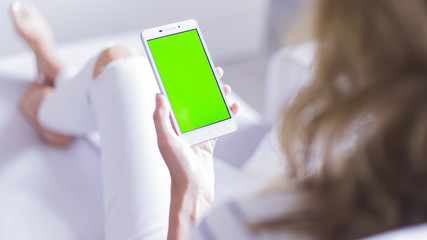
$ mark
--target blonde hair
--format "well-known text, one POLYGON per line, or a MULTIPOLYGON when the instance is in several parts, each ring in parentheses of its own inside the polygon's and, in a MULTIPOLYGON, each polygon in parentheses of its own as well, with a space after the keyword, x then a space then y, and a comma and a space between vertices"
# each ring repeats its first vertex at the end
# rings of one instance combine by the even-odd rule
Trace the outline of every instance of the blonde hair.
POLYGON ((306 196, 301 204, 311 213, 308 217, 291 223, 284 218, 268 222, 269 227, 284 228, 291 226, 320 239, 354 239, 394 228, 427 221, 427 34, 427 0, 317 0, 314 33, 318 46, 313 83, 300 93, 293 104, 284 112, 280 132, 282 145, 289 161, 291 176, 298 181, 296 185, 306 196), (357 138, 351 151, 340 153, 338 145, 352 134, 362 119, 370 122, 357 138), (315 174, 309 175, 306 167, 311 164, 319 164, 320 168, 315 174))

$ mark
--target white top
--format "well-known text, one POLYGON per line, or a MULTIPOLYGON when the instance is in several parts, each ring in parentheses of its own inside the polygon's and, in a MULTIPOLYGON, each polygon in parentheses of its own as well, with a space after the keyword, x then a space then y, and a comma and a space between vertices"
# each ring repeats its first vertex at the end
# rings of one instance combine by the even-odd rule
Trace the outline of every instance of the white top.
POLYGON ((230 202, 220 208, 216 209, 203 221, 193 233, 191 239, 198 240, 231 239, 236 240, 251 239, 249 240, 278 239, 299 239, 303 240, 308 239, 313 239, 298 233, 290 231, 280 231, 276 232, 268 231, 263 231, 251 229, 251 224, 261 223, 264 221, 271 220, 284 215, 291 217, 296 213, 297 208, 291 206, 298 206, 299 198, 296 194, 271 193, 243 200, 230 202))

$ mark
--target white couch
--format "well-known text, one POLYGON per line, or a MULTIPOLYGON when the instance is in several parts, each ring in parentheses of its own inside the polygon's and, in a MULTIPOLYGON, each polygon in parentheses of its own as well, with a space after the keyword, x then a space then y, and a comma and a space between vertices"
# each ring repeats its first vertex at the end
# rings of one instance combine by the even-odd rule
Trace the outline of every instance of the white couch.
MULTIPOLYGON (((103 239, 103 226, 101 169, 99 153, 96 136, 79 139, 70 147, 66 149, 56 149, 48 146, 43 143, 36 132, 20 111, 18 106, 19 100, 29 82, 33 80, 36 74, 36 67, 31 52, 27 52, 0 58, 0 199, 0 239, 22 240, 27 239, 43 240, 52 239, 103 239)), ((138 31, 132 31, 73 43, 60 46, 58 54, 65 64, 78 65, 83 65, 88 59, 113 41, 117 43, 132 45, 142 50, 138 31)), ((215 163, 217 183, 216 188, 216 205, 220 204, 226 200, 261 188, 262 183, 246 174, 240 172, 231 164, 216 158, 215 163)), ((242 138, 241 132, 250 132, 250 128, 261 125, 261 115, 241 100, 236 100, 242 103, 243 109, 237 120, 241 130, 231 138, 236 142, 236 138, 242 138)), ((250 144, 250 140, 259 140, 266 131, 261 128, 245 140, 248 144, 240 143, 236 146, 239 151, 234 152, 235 156, 242 158, 241 153, 249 152, 241 147, 250 144)), ((227 150, 228 146, 219 142, 219 149, 227 150)))
MULTIPOLYGON (((42 240, 57 239, 104 239, 101 184, 101 169, 98 149, 95 141, 88 139, 80 139, 67 149, 54 149, 42 143, 36 132, 18 109, 19 99, 28 83, 34 78, 36 67, 30 52, 0 58, 0 239, 9 239, 18 240, 25 239, 42 240)), ((247 194, 261 189, 270 178, 265 175, 278 164, 270 160, 275 156, 268 156, 269 142, 263 141, 264 147, 254 152, 258 144, 276 118, 282 102, 289 100, 306 77, 310 66, 314 48, 311 43, 303 47, 283 50, 273 58, 267 78, 267 111, 261 115, 235 95, 233 97, 242 104, 242 110, 238 116, 239 131, 220 139, 217 146, 215 163, 217 184, 216 183, 217 204, 221 204, 228 199, 247 194)), ((59 55, 66 64, 83 64, 91 56, 100 50, 111 40, 140 47, 138 32, 129 32, 60 46, 59 55)), ((371 239, 409 239, 407 238, 392 238, 398 236, 411 236, 413 232, 427 239, 427 226, 417 229, 394 233, 371 239)))

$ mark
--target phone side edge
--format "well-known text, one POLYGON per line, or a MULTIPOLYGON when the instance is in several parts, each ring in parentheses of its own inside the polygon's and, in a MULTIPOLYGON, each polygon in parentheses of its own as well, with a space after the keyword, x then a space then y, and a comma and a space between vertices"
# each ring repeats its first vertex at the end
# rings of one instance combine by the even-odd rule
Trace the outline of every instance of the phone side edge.
POLYGON ((157 28, 152 28, 141 31, 140 36, 144 49, 146 53, 146 57, 148 58, 153 74, 155 78, 160 91, 165 97, 168 103, 171 113, 172 122, 178 135, 182 135, 182 133, 178 123, 174 112, 167 93, 164 86, 157 68, 155 61, 149 48, 148 41, 144 33, 150 33, 150 32, 155 30, 157 28))

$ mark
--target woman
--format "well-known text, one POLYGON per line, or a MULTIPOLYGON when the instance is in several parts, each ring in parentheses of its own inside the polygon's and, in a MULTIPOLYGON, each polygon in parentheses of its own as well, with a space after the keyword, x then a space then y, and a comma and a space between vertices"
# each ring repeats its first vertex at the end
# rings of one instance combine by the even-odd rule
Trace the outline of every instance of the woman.
MULTIPOLYGON (((233 226, 236 232, 247 235, 241 239, 285 238, 294 239, 298 237, 325 239, 352 239, 367 236, 391 229, 427 221, 427 195, 425 191, 427 184, 427 0, 400 1, 396 0, 318 0, 315 4, 315 38, 318 43, 317 62, 312 84, 302 91, 283 114, 279 135, 290 165, 290 174, 283 187, 248 202, 236 202, 227 209, 233 219, 245 227, 241 228, 233 226), (264 206, 264 213, 254 213, 259 206, 264 206), (319 166, 313 175, 308 166, 319 166), (269 209, 276 209, 268 214, 269 209)), ((191 154, 184 153, 176 145, 179 141, 167 122, 167 110, 162 97, 158 96, 155 120, 161 153, 171 172, 172 184, 185 182, 174 187, 179 189, 172 192, 172 202, 181 200, 179 207, 171 205, 171 227, 169 231, 171 239, 182 239, 191 222, 196 222, 206 209, 194 207, 209 197, 207 186, 200 184, 187 164, 196 162, 191 154)), ((218 218, 215 213, 201 224, 207 240, 213 236, 226 238, 227 234, 219 234, 220 229, 209 228, 210 218, 227 222, 227 213, 218 218)))
MULTIPOLYGON (((314 36, 318 44, 317 59, 312 83, 301 92, 283 114, 279 134, 289 165, 290 174, 281 180, 279 186, 251 199, 233 202, 222 208, 214 211, 200 223, 192 237, 196 239, 297 239, 352 239, 370 235, 391 229, 427 221, 427 194, 424 190, 427 186, 427 1, 423 0, 316 0, 314 36)), ((169 184, 165 167, 155 160, 159 157, 151 144, 155 136, 149 126, 150 99, 145 99, 156 91, 135 82, 146 77, 143 72, 134 71, 135 64, 147 64, 128 49, 115 47, 104 51, 78 75, 53 89, 52 82, 60 80, 63 68, 49 76, 56 62, 44 64, 52 59, 52 48, 41 54, 48 47, 36 48, 24 27, 25 15, 34 15, 34 9, 24 14, 22 9, 12 13, 18 32, 32 47, 36 54, 40 70, 49 80, 41 84, 33 84, 23 98, 22 107, 35 122, 56 132, 41 130, 47 140, 61 145, 72 139, 55 132, 77 135, 98 128, 102 137, 102 145, 107 239, 165 239, 185 239, 208 212, 213 199, 213 171, 212 156, 214 140, 191 147, 175 134, 169 120, 169 110, 163 96, 157 93, 154 120, 159 149, 170 174, 170 207, 168 215, 169 195, 169 184), (71 109, 66 116, 58 120, 55 116, 63 114, 64 105, 71 109), (146 90, 132 92, 132 87, 146 90), (115 96, 119 101, 112 101, 108 96, 115 96), (169 228, 165 222, 169 217, 169 228)), ((237 105, 232 106, 236 113, 237 105)))

